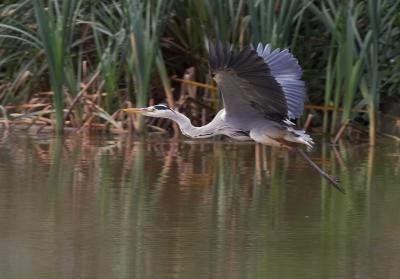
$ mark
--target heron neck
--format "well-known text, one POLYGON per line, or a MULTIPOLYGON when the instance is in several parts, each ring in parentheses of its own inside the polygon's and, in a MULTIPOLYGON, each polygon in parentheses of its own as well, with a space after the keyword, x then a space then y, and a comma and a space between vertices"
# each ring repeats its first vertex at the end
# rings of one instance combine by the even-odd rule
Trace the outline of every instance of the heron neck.
POLYGON ((182 133, 186 136, 194 138, 205 138, 214 136, 216 133, 216 129, 213 124, 212 126, 213 121, 204 126, 200 127, 193 126, 191 123, 190 119, 184 115, 178 112, 175 112, 175 115, 170 119, 177 123, 182 133))

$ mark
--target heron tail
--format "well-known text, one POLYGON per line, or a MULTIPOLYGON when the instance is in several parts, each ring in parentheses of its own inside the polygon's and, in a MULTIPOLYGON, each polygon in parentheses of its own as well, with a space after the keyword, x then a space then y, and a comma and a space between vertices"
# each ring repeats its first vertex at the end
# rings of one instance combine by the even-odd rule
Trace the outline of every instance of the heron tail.
POLYGON ((289 127, 287 128, 290 133, 289 132, 287 136, 285 136, 285 139, 289 141, 301 143, 306 145, 308 149, 312 149, 314 142, 310 135, 309 135, 303 130, 296 130, 290 127, 289 127))

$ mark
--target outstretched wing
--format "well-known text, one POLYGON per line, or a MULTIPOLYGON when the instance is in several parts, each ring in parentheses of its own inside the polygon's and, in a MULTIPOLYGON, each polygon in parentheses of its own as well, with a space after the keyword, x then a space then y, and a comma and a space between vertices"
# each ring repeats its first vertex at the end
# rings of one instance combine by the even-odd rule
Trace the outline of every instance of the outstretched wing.
POLYGON ((269 67, 253 48, 249 46, 237 52, 233 50, 230 44, 218 42, 214 44, 209 41, 209 63, 219 89, 222 94, 226 112, 226 118, 240 124, 247 126, 257 118, 267 118, 277 120, 283 120, 287 118, 288 111, 287 104, 281 85, 276 80, 272 74, 269 67))
POLYGON ((264 47, 260 42, 257 47, 257 52, 259 56, 263 58, 265 63, 269 66, 271 73, 282 88, 287 102, 288 110, 288 118, 297 118, 302 115, 304 107, 304 95, 305 91, 304 86, 304 81, 301 80, 302 72, 301 68, 296 58, 286 49, 282 50, 278 49, 272 50, 270 45, 268 44, 264 47))

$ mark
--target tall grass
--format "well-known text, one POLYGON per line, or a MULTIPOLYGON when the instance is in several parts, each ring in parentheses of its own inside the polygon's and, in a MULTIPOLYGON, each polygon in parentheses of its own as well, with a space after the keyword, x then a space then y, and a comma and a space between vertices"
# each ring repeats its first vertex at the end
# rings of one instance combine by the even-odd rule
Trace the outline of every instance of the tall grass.
POLYGON ((295 42, 299 29, 304 10, 308 6, 310 1, 300 1, 284 0, 280 1, 270 0, 248 0, 248 5, 251 28, 251 36, 254 43, 262 42, 265 43, 270 43, 274 48, 281 47, 279 48, 291 46, 291 42, 295 42))
POLYGON ((102 76, 104 82, 105 100, 105 109, 110 113, 121 107, 121 102, 117 102, 117 107, 114 100, 118 91, 118 84, 125 67, 124 66, 123 54, 126 54, 129 46, 127 36, 126 27, 126 22, 121 5, 117 1, 112 1, 111 4, 107 5, 101 2, 92 8, 91 13, 91 21, 89 22, 92 28, 94 43, 95 41, 97 56, 99 60, 102 76))
POLYGON ((34 24, 33 15, 33 10, 29 1, 19 1, 13 4, 0 4, 0 89, 0 103, 4 105, 24 103, 28 101, 31 94, 33 84, 31 81, 36 79, 43 73, 44 67, 39 62, 41 43, 35 31, 30 26, 34 24), (26 76, 22 82, 21 77, 26 76))
POLYGON ((56 122, 56 132, 63 132, 64 92, 63 86, 67 83, 65 74, 71 65, 68 60, 71 54, 71 47, 75 22, 81 2, 80 0, 62 1, 61 6, 58 0, 49 1, 47 8, 41 0, 33 0, 33 6, 38 27, 38 31, 47 60, 51 86, 53 93, 53 101, 55 110, 56 122))
POLYGON ((214 31, 217 38, 224 41, 239 42, 243 43, 243 38, 244 28, 246 28, 247 22, 246 24, 247 18, 243 16, 245 15, 245 0, 207 0, 203 2, 205 6, 206 6, 209 18, 210 23, 214 31))
MULTIPOLYGON (((324 24, 331 35, 331 41, 329 47, 329 55, 326 73, 325 98, 324 97, 325 106, 333 105, 336 109, 343 106, 343 111, 341 119, 342 124, 347 122, 351 117, 351 112, 363 68, 365 64, 365 53, 370 41, 370 32, 365 35, 365 38, 362 38, 356 26, 361 14, 363 7, 363 3, 354 4, 352 0, 345 5, 339 5, 331 1, 322 2, 320 9, 314 3, 310 7, 318 17, 324 24)), ((337 126, 338 114, 337 110, 332 113, 331 124, 331 133, 335 132, 337 126)), ((324 130, 328 131, 328 114, 324 113, 324 130)))
POLYGON ((380 82, 378 56, 380 26, 383 21, 387 25, 392 24, 393 13, 396 9, 397 2, 388 11, 389 15, 382 21, 380 21, 380 9, 384 6, 388 6, 390 0, 383 5, 378 1, 368 1, 368 3, 361 1, 350 1, 342 3, 330 0, 320 2, 319 6, 313 3, 309 7, 317 17, 325 26, 331 37, 329 46, 324 101, 325 106, 333 105, 335 109, 330 118, 328 112, 324 112, 323 127, 326 133, 329 129, 327 124, 331 122, 330 133, 334 133, 338 127, 337 122, 339 118, 338 109, 343 108, 340 119, 341 126, 354 118, 356 114, 352 112, 354 108, 368 106, 370 127, 370 144, 375 145, 376 123, 376 113, 379 102, 379 88, 380 82), (368 25, 364 26, 360 25, 365 19, 369 20, 368 25), (385 22, 386 18, 390 20, 385 22))
POLYGON ((399 5, 398 1, 395 2, 387 0, 368 0, 367 14, 369 19, 372 41, 369 47, 367 57, 367 64, 368 66, 366 76, 363 80, 368 87, 362 87, 361 91, 365 93, 363 95, 368 105, 369 125, 369 140, 371 145, 375 145, 376 141, 377 119, 377 113, 380 100, 380 96, 379 92, 381 85, 381 76, 379 62, 379 54, 386 51, 385 49, 385 45, 380 42, 380 36, 384 30, 391 34, 396 27, 396 17, 399 17, 400 13, 398 9, 399 5))
MULTIPOLYGON (((289 47, 295 53, 304 69, 304 77, 308 85, 307 98, 317 104, 335 107, 333 112, 323 111, 323 125, 325 132, 333 134, 343 124, 357 118, 369 119, 371 144, 377 127, 376 117, 383 94, 397 96, 399 62, 397 58, 400 54, 399 4, 394 0, 378 0, 347 1, 325 0, 318 1, 262 0, 150 0, 97 1, 89 3, 79 0, 68 1, 52 0, 19 0, 0 4, 0 102, 8 111, 17 110, 16 105, 28 103, 38 98, 38 92, 52 91, 57 130, 61 131, 63 127, 63 110, 68 107, 67 125, 83 125, 96 115, 91 113, 101 108, 111 116, 118 117, 117 110, 126 105, 146 106, 152 97, 157 102, 167 102, 173 106, 181 85, 170 82, 169 77, 174 75, 181 77, 188 68, 195 67, 195 79, 202 82, 210 82, 207 60, 206 39, 217 38, 242 46, 251 42, 271 43, 275 47, 289 47), (354 108, 368 108, 368 117, 355 113, 354 108), (96 76, 87 91, 83 91, 90 76, 96 76)), ((199 100, 216 109, 216 98, 206 94, 196 94, 199 100)))
MULTIPOLYGON (((156 0, 152 1, 136 0, 124 0, 124 5, 125 15, 128 20, 128 24, 127 28, 129 35, 131 51, 130 50, 131 59, 130 57, 131 66, 130 70, 133 75, 136 92, 136 105, 142 107, 147 105, 151 78, 156 57, 159 53, 160 40, 167 20, 172 1, 156 0)), ((143 130, 143 121, 139 121, 139 129, 143 130)))

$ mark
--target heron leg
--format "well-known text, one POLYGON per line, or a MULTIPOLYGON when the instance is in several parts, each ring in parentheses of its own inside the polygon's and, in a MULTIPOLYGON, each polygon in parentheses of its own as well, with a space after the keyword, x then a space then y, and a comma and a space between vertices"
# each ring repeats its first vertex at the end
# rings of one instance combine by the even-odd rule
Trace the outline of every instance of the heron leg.
POLYGON ((340 186, 338 180, 325 172, 314 162, 311 159, 303 150, 298 147, 295 148, 295 149, 309 164, 312 167, 326 179, 338 190, 343 193, 345 193, 344 189, 340 186))

